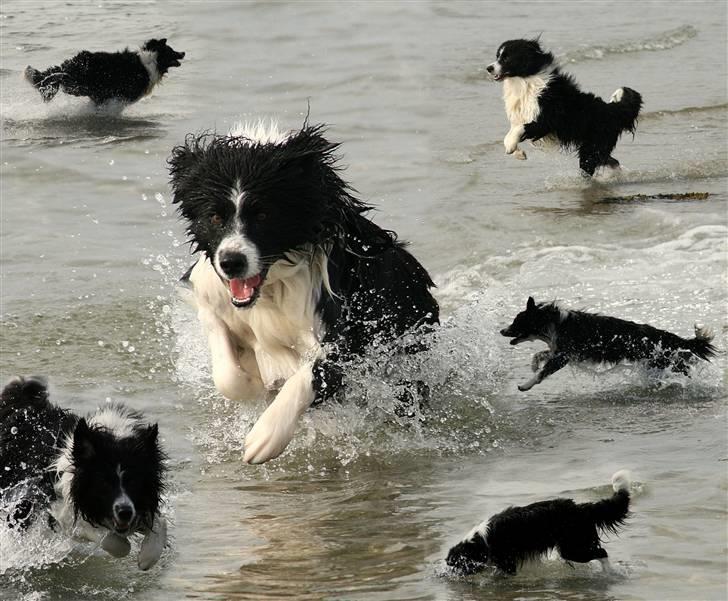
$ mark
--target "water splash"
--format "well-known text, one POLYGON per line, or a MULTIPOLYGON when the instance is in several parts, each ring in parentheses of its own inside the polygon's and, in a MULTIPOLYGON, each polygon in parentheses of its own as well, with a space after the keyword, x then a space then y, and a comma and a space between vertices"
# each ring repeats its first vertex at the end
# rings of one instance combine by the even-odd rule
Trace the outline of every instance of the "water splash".
POLYGON ((677 164, 669 165, 650 170, 630 169, 624 166, 619 170, 605 169, 597 173, 593 179, 587 179, 578 174, 571 175, 563 174, 548 176, 545 181, 545 187, 546 191, 581 189, 586 189, 597 183, 620 184, 673 182, 698 180, 722 177, 728 172, 728 160, 724 157, 712 158, 708 157, 697 161, 681 161, 677 164))

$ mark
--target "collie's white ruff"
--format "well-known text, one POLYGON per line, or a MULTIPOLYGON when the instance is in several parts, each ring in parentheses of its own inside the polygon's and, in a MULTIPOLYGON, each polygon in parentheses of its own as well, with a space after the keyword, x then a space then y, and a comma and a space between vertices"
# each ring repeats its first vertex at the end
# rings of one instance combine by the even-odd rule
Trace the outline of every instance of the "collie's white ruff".
POLYGON ((540 113, 538 98, 547 87, 551 78, 549 72, 545 72, 527 77, 507 77, 503 82, 503 97, 506 112, 510 125, 510 129, 504 139, 505 154, 516 154, 517 158, 526 159, 525 153, 517 147, 524 132, 524 125, 536 120, 540 113))

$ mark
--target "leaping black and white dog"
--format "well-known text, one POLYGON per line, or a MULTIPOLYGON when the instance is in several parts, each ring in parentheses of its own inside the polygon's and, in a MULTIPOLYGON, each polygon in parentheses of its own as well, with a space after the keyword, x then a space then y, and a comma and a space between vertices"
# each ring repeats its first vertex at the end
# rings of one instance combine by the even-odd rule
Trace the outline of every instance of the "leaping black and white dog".
POLYGON ((479 525, 462 541, 449 550, 446 560, 447 565, 460 575, 474 574, 492 566, 505 574, 515 574, 519 566, 528 560, 536 560, 555 548, 564 560, 582 563, 599 560, 605 573, 611 571, 607 552, 601 545, 600 534, 607 532, 618 533, 629 514, 630 494, 630 479, 628 471, 622 470, 612 476, 614 494, 610 497, 596 502, 576 503, 571 499, 561 498, 534 503, 521 507, 512 506, 479 525))
POLYGON ((10 527, 28 527, 36 518, 47 512, 51 525, 76 538, 100 543, 102 548, 115 557, 125 557, 130 551, 129 537, 136 534, 144 536, 137 559, 138 566, 145 571, 158 561, 166 541, 166 524, 159 511, 165 476, 164 455, 159 443, 157 425, 147 425, 142 415, 121 405, 109 405, 84 418, 49 403, 46 381, 37 377, 16 377, 5 386, 0 396, 0 506, 7 515, 10 527))
POLYGON ((518 386, 519 390, 526 391, 563 367, 571 361, 615 364, 625 361, 645 361, 650 368, 668 369, 688 376, 690 365, 697 359, 709 361, 716 353, 716 348, 711 344, 712 334, 696 326, 694 339, 686 339, 670 332, 647 325, 587 312, 563 309, 554 302, 536 304, 533 298, 529 296, 526 309, 518 314, 511 325, 501 330, 501 335, 512 338, 510 344, 515 345, 528 341, 539 340, 548 344, 550 350, 538 352, 533 356, 532 369, 536 373, 532 379, 518 386))
POLYGON ((635 132, 642 101, 642 96, 631 88, 623 87, 615 91, 608 103, 593 94, 581 91, 573 77, 561 71, 552 53, 542 50, 538 40, 515 39, 504 42, 498 49, 495 62, 487 66, 487 70, 496 81, 503 81, 503 96, 510 129, 504 140, 505 152, 526 159, 525 153, 517 147, 522 140, 554 139, 564 149, 578 151, 580 167, 585 175, 591 176, 601 166, 618 167, 619 163, 611 154, 622 132, 635 132))
POLYGON ((392 342, 409 333, 417 334, 438 321, 439 307, 429 291, 433 284, 427 272, 391 231, 380 228, 364 215, 372 208, 354 197, 352 191, 339 175, 334 152, 339 146, 326 140, 323 127, 305 124, 301 130, 283 134, 275 124, 239 127, 228 135, 191 136, 173 152, 170 162, 174 200, 183 216, 195 251, 202 251, 199 259, 187 275, 199 316, 207 332, 212 360, 212 375, 217 389, 230 400, 252 400, 275 396, 245 439, 244 461, 259 464, 280 455, 292 438, 300 416, 314 401, 329 398, 341 388, 342 376, 338 361, 362 354, 373 341, 392 342), (328 355, 321 346, 327 342, 328 355))
POLYGON ((40 71, 28 65, 25 71, 25 77, 38 91, 45 102, 51 101, 60 89, 69 95, 89 97, 96 106, 113 100, 125 104, 130 104, 149 94, 171 67, 178 67, 185 53, 173 51, 164 38, 147 40, 138 51, 127 50, 112 53, 83 51, 59 65, 40 71))

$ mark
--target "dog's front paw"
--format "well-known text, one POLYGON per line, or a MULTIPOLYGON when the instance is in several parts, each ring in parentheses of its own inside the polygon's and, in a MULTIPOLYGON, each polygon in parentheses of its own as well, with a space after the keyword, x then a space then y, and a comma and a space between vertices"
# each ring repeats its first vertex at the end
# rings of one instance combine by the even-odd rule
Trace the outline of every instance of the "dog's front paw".
POLYGON ((303 413, 314 400, 313 379, 310 365, 305 365, 289 379, 285 383, 276 397, 256 422, 246 438, 245 445, 244 461, 248 463, 257 464, 265 462, 278 456, 283 452, 293 437, 298 420, 303 413))
POLYGON ((114 557, 121 558, 126 556, 130 553, 131 546, 127 538, 119 535, 113 532, 109 532, 101 541, 101 548, 114 557))
POLYGON ((137 559, 138 566, 141 570, 146 571, 155 565, 158 561, 163 551, 167 536, 167 529, 166 520, 157 517, 154 522, 152 531, 148 532, 142 542, 140 550, 137 559))
POLYGON ((511 129, 505 137, 503 142, 506 154, 512 154, 518 150, 518 143, 520 142, 524 132, 523 126, 519 126, 511 129))
POLYGON ((276 399, 259 418, 245 439, 245 450, 243 459, 246 463, 255 464, 260 464, 278 457, 285 449, 292 439, 299 416, 294 412, 287 411, 282 402, 277 405, 278 399, 276 399))
POLYGON ((522 392, 528 391, 529 390, 536 384, 540 382, 540 379, 536 375, 535 377, 528 381, 522 384, 518 384, 518 390, 522 392))

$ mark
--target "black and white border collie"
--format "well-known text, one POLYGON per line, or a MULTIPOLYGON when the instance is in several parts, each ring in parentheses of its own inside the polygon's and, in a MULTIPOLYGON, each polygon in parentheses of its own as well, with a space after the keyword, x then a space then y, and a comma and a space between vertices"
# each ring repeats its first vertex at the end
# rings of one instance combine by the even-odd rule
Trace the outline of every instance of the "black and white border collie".
MULTIPOLYGON (((300 131, 281 133, 275 123, 240 126, 228 135, 189 136, 185 144, 174 149, 170 161, 172 188, 195 251, 202 254, 186 277, 192 288, 198 315, 207 332, 211 352, 213 380, 218 390, 230 400, 251 400, 275 397, 245 438, 244 462, 261 463, 280 455, 292 438, 299 418, 310 405, 335 395, 342 385, 340 361, 362 354, 372 342, 391 343, 410 333, 415 334, 438 322, 439 308, 429 289, 434 286, 427 272, 391 231, 382 229, 364 216, 371 208, 353 196, 353 191, 340 177, 335 155, 338 146, 324 138, 324 127, 305 124, 300 131)), ((404 350, 416 350, 414 342, 404 350)))
POLYGON ((716 348, 711 344, 712 336, 709 332, 696 326, 694 339, 687 339, 649 325, 581 311, 564 309, 554 302, 536 304, 533 298, 529 296, 526 309, 518 314, 510 326, 501 330, 501 335, 512 338, 510 344, 515 345, 528 341, 540 340, 548 344, 550 350, 538 352, 533 356, 532 369, 535 373, 532 379, 518 386, 519 390, 526 391, 563 367, 571 361, 616 364, 625 361, 633 362, 645 361, 650 368, 668 369, 688 376, 690 366, 697 359, 709 361, 716 353, 716 348))
POLYGON ((24 76, 38 91, 45 102, 51 101, 60 89, 69 95, 88 97, 97 106, 113 100, 125 104, 130 104, 149 94, 171 67, 178 67, 185 53, 173 51, 164 38, 147 40, 139 50, 133 51, 126 49, 120 52, 95 52, 83 51, 59 65, 40 71, 28 65, 25 71, 24 76))
POLYGON ((578 151, 580 167, 584 174, 591 176, 601 166, 619 167, 619 162, 610 155, 623 132, 635 132, 638 115, 642 106, 642 96, 637 92, 625 86, 616 90, 608 103, 590 93, 582 92, 571 76, 561 72, 552 54, 542 49, 538 40, 515 39, 504 42, 498 49, 495 62, 487 66, 487 70, 496 81, 503 81, 503 96, 510 129, 504 140, 505 152, 526 159, 525 153, 517 147, 522 140, 555 139, 563 149, 578 151))
POLYGON ((519 566, 528 560, 535 560, 555 549, 564 560, 583 563, 596 559, 600 561, 604 572, 611 572, 607 551, 601 547, 600 535, 606 533, 617 534, 629 514, 630 494, 630 475, 628 471, 622 470, 613 475, 612 482, 614 493, 611 497, 597 502, 575 503, 572 499, 562 498, 539 502, 520 507, 510 507, 477 526, 466 538, 449 550, 446 562, 458 575, 468 575, 480 572, 491 566, 505 574, 515 574, 519 566))
POLYGON ((136 562, 141 570, 147 570, 157 562, 165 545, 167 526, 159 511, 165 476, 164 454, 159 445, 157 424, 147 425, 142 415, 121 405, 109 405, 84 418, 50 403, 45 379, 35 377, 16 377, 5 386, 0 396, 0 499, 10 527, 27 527, 41 514, 48 511, 50 524, 77 539, 95 542, 114 557, 124 557, 130 553, 129 537, 136 534, 144 535, 136 562))

